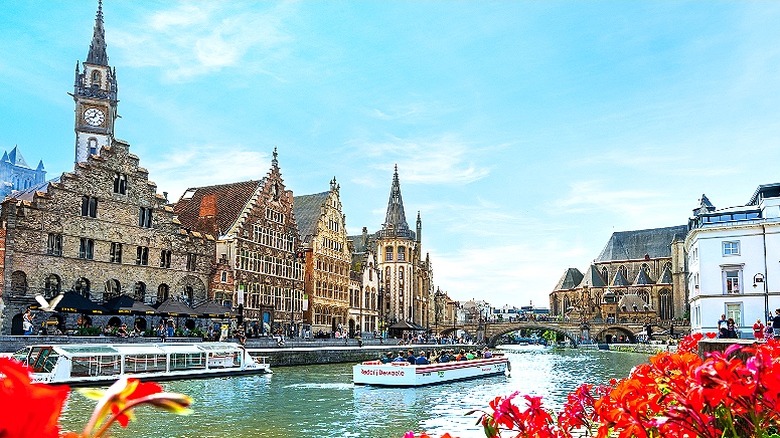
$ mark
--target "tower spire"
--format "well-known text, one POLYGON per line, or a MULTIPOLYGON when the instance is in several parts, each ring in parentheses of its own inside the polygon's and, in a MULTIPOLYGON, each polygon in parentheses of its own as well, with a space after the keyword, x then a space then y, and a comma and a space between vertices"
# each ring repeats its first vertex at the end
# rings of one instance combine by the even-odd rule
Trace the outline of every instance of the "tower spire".
POLYGON ((400 186, 397 163, 394 168, 394 172, 387 209, 385 222, 383 225, 383 230, 392 234, 404 236, 408 236, 410 232, 408 224, 406 220, 400 186))
POLYGON ((102 6, 102 0, 98 0, 98 6, 93 33, 93 37, 90 46, 86 62, 97 65, 108 66, 108 57, 106 49, 105 34, 102 6))

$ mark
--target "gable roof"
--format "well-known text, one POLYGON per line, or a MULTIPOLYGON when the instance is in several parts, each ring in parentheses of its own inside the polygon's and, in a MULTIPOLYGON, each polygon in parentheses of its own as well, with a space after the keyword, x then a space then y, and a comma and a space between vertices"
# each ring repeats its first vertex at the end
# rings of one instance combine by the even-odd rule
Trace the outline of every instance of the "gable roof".
POLYGON ((247 204, 261 185, 261 181, 255 180, 226 184, 193 188, 188 188, 173 208, 184 227, 218 235, 225 233, 237 220, 247 204))
POLYGON ((295 196, 293 199, 293 205, 294 213, 298 228, 299 234, 304 242, 310 241, 312 236, 316 233, 317 228, 317 224, 322 214, 322 206, 328 198, 330 192, 315 193, 317 194, 295 196))
POLYGON ((558 290, 575 289, 579 285, 582 280, 584 276, 577 268, 568 268, 564 273, 557 284, 554 290, 558 290))
POLYGON ((661 277, 658 282, 660 284, 672 284, 672 275, 671 271, 668 266, 665 266, 665 267, 662 273, 661 277))
POLYGON ((583 277, 582 281, 579 283, 578 287, 582 287, 586 286, 591 287, 605 287, 606 283, 596 268, 592 264, 587 270, 583 277))
POLYGON ((634 282, 634 285, 648 285, 655 284, 644 269, 640 269, 640 270, 634 282))
POLYGON ((595 262, 605 262, 621 260, 638 260, 643 259, 647 256, 651 258, 662 258, 671 257, 671 243, 676 240, 682 240, 686 234, 688 229, 687 225, 670 227, 620 232, 614 232, 595 262))
POLYGON ((613 280, 612 285, 615 286, 628 286, 629 284, 628 280, 625 277, 620 270, 618 270, 613 280))

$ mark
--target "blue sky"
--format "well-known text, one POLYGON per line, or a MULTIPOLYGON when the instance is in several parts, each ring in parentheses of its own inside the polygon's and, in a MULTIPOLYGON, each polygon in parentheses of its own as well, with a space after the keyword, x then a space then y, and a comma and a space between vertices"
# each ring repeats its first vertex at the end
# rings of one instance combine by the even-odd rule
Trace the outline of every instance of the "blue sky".
MULTIPOLYGON (((326 191, 333 176, 339 182, 349 233, 378 229, 383 221, 394 164, 398 166, 407 219, 412 227, 418 210, 422 213, 424 252, 430 252, 436 284, 456 299, 484 299, 495 305, 547 305, 549 293, 568 266, 585 270, 614 232, 684 224, 704 192, 718 208, 744 204, 759 184, 778 182, 780 155, 780 2, 544 1, 409 1, 197 2, 105 0, 104 10, 109 63, 117 69, 120 102, 116 136, 128 141, 160 191, 177 200, 187 187, 263 178, 275 146, 287 187, 297 195, 326 191)), ((51 178, 72 169, 74 148, 72 87, 75 63, 86 59, 97 1, 56 0, 44 2, 6 0, 0 12, 0 150, 18 146, 31 166, 43 159, 51 178)))

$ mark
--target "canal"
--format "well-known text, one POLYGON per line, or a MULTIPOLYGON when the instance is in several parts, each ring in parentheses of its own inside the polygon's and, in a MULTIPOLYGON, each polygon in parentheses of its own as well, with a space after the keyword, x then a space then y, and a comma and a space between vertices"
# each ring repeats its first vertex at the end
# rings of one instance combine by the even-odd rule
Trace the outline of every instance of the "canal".
MULTIPOLYGON (((194 397, 193 414, 183 417, 161 412, 150 408, 142 408, 137 411, 137 420, 124 430, 117 427, 112 430, 112 437, 368 437, 374 438, 401 437, 407 430, 426 431, 437 436, 447 431, 463 438, 484 436, 476 424, 477 416, 464 416, 469 410, 486 408, 493 397, 518 392, 544 396, 545 406, 559 408, 568 393, 582 383, 605 383, 611 378, 623 378, 635 365, 647 361, 647 355, 586 350, 556 351, 531 347, 521 347, 508 353, 512 367, 512 375, 419 388, 378 388, 355 386, 351 383, 351 364, 338 364, 275 368, 273 375, 171 382, 164 384, 166 390, 185 393, 194 397)), ((62 418, 63 430, 80 431, 94 407, 94 402, 72 393, 62 418)))

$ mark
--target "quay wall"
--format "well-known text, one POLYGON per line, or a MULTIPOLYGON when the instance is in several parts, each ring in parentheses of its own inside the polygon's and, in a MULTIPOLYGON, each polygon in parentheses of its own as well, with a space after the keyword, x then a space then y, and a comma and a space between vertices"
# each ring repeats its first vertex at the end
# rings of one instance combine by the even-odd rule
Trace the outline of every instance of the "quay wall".
POLYGON ((608 348, 610 351, 625 352, 646 354, 650 355, 654 355, 660 352, 669 351, 676 351, 676 345, 660 344, 625 344, 618 343, 614 344, 608 344, 608 348))

